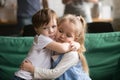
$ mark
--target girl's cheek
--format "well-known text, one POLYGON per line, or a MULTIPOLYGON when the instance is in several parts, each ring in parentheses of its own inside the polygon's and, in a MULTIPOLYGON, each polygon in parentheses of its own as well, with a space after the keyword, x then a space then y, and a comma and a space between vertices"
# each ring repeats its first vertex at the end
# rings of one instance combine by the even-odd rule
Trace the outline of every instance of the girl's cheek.
POLYGON ((56 35, 59 37, 60 36, 60 32, 58 30, 56 35))

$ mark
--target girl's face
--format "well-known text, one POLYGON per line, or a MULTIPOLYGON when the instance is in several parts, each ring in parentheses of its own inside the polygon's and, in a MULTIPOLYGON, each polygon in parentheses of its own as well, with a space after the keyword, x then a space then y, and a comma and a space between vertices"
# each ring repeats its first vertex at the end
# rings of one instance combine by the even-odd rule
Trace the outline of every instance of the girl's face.
POLYGON ((48 24, 41 27, 37 28, 37 32, 44 35, 49 37, 53 39, 55 39, 56 34, 57 30, 57 22, 55 18, 53 18, 48 24))
POLYGON ((56 39, 58 42, 70 42, 75 40, 75 30, 74 26, 76 26, 72 23, 65 21, 66 22, 62 22, 58 28, 58 31, 56 39))

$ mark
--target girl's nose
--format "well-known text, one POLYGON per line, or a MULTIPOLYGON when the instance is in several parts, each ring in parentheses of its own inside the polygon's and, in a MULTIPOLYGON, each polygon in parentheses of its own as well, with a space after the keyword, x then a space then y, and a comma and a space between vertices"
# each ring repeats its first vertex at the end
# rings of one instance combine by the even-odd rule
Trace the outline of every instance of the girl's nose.
POLYGON ((62 37, 60 38, 62 38, 66 37, 65 36, 64 32, 63 34, 62 32, 60 36, 62 37))

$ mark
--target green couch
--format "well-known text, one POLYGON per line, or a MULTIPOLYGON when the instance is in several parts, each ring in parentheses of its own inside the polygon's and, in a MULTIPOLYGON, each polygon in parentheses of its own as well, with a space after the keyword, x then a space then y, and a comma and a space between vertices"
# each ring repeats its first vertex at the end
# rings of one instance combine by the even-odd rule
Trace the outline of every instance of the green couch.
MULTIPOLYGON (((92 79, 93 80, 120 80, 120 46, 120 32, 112 32, 108 33, 97 33, 92 34, 88 33, 86 34, 86 38, 85 45, 87 50, 85 54, 86 58, 87 59, 90 70, 90 75, 92 79)), ((33 37, 7 37, 1 36, 0 39, 0 80, 11 80, 11 79, 13 76, 15 71, 19 69, 20 64, 27 54, 29 49, 30 49, 31 45, 32 45, 33 37)))

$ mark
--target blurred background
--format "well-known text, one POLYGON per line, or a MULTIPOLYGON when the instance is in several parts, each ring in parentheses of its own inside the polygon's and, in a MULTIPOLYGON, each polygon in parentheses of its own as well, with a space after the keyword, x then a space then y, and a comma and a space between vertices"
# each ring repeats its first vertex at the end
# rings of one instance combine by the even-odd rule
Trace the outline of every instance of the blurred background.
MULTIPOLYGON (((17 4, 17 0, 1 0, 2 4, 1 2, 0 11, 0 23, 11 23, 9 24, 13 23, 16 23, 16 18, 17 4)), ((100 13, 99 18, 103 18, 107 19, 111 18, 112 14, 111 11, 112 13, 112 1, 110 0, 99 0, 99 8, 100 10, 99 15, 100 13)), ((65 6, 62 2, 62 0, 48 0, 49 7, 56 11, 59 17, 63 15, 64 11, 64 6, 65 6)), ((90 4, 89 6, 91 6, 90 4)))
MULTIPOLYGON (((12 28, 16 26, 17 22, 17 0, 0 0, 0 35, 1 35, 5 36, 3 35, 13 34, 12 32, 16 31, 15 30, 15 28, 12 28), (7 32, 10 30, 11 31, 10 33, 5 33, 7 32), (6 26, 7 24, 7 28, 6 26), (5 31, 6 29, 6 32, 5 31)), ((112 12, 113 8, 112 0, 99 0, 98 4, 96 5, 94 5, 91 3, 88 4, 88 7, 92 8, 91 9, 92 22, 90 23, 95 22, 112 22, 113 18, 112 16, 113 16, 112 12)), ((47 0, 48 2, 48 4, 49 8, 53 9, 58 15, 60 17, 64 15, 64 10, 65 6, 62 2, 62 0, 47 0)), ((42 6, 42 3, 41 4, 42 6)))

